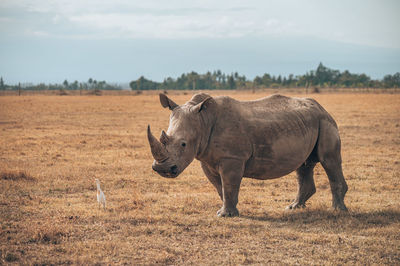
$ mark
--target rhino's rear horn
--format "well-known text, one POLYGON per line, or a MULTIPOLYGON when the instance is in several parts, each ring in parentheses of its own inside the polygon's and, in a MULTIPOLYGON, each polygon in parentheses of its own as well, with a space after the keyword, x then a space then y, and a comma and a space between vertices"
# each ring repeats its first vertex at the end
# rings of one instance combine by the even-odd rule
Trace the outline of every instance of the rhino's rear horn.
POLYGON ((152 154, 155 160, 159 162, 164 161, 167 157, 168 159, 166 148, 152 135, 149 124, 148 126, 147 133, 150 146, 152 154))
POLYGON ((168 135, 166 134, 164 130, 162 130, 162 133, 160 137, 160 142, 165 145, 168 141, 169 139, 168 135))

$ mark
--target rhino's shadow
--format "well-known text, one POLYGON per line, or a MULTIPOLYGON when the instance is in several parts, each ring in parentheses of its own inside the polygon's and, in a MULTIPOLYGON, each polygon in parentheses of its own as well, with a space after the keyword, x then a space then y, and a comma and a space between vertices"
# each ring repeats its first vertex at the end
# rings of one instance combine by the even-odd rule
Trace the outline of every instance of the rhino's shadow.
POLYGON ((275 224, 279 227, 286 226, 295 227, 304 226, 322 226, 326 229, 330 228, 335 231, 340 230, 344 231, 347 229, 362 229, 387 226, 393 224, 400 224, 400 211, 390 209, 377 211, 363 212, 352 211, 346 212, 340 212, 325 210, 308 210, 304 210, 288 211, 279 216, 271 216, 265 215, 253 216, 249 214, 240 215, 241 218, 257 221, 263 221, 275 224))

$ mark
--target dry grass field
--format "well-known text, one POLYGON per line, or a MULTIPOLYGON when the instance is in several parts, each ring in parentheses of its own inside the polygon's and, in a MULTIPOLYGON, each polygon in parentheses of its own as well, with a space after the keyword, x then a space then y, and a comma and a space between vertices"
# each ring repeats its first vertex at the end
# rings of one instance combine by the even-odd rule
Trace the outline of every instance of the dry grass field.
MULTIPOLYGON (((321 166, 316 166, 315 177, 317 192, 308 202, 307 208, 293 211, 285 211, 285 207, 296 197, 297 183, 294 173, 278 179, 262 181, 244 179, 240 191, 238 208, 242 216, 234 218, 217 218, 216 213, 221 204, 218 195, 203 173, 199 164, 196 160, 176 179, 164 179, 151 170, 152 159, 146 136, 146 128, 149 123, 156 136, 168 126, 169 111, 160 107, 157 94, 153 93, 134 96, 1 96, 0 102, 0 264, 16 263, 21 264, 211 264, 360 264, 400 264, 400 94, 319 94, 307 95, 319 101, 332 115, 338 123, 342 139, 343 170, 349 187, 345 200, 349 213, 332 212, 329 182, 321 166), (100 179, 107 199, 107 210, 98 209, 94 178, 100 179)), ((241 100, 263 97, 267 93, 235 92, 212 92, 213 96, 225 94, 241 100)), ((178 103, 182 104, 191 98, 190 94, 170 95, 178 103)))

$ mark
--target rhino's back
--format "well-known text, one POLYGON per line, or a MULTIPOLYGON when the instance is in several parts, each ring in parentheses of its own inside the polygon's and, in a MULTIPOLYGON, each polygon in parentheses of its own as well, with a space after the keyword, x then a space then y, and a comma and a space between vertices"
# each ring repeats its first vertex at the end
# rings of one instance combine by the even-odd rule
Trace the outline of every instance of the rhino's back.
POLYGON ((328 119, 334 123, 333 119, 330 116, 315 100, 308 98, 303 98, 289 97, 277 94, 251 101, 238 101, 232 98, 224 96, 216 98, 216 102, 219 104, 220 116, 227 116, 223 119, 231 119, 244 121, 248 121, 256 123, 263 123, 269 120, 284 120, 289 123, 291 119, 297 119, 304 116, 306 123, 307 118, 313 119, 317 118, 328 119))
POLYGON ((329 115, 315 100, 304 98, 296 98, 279 95, 273 95, 254 101, 237 101, 228 97, 222 97, 216 100, 220 107, 220 121, 224 120, 223 124, 224 132, 229 132, 230 140, 235 139, 235 146, 244 151, 246 147, 249 155, 246 167, 245 176, 264 179, 268 178, 272 178, 284 175, 294 170, 307 159, 314 147, 318 137, 319 120, 324 119, 332 120, 329 115))
POLYGON ((249 115, 252 117, 257 117, 261 116, 265 118, 265 114, 274 114, 278 115, 280 114, 289 115, 293 113, 304 112, 313 112, 317 114, 321 113, 320 105, 314 100, 309 98, 301 98, 289 97, 277 94, 273 95, 253 101, 245 101, 239 102, 240 108, 243 115, 249 115))

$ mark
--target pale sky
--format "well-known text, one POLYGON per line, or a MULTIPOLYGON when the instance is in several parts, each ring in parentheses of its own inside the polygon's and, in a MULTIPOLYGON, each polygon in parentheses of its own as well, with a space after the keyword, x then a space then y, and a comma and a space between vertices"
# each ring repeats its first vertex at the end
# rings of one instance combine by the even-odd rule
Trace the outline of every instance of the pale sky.
POLYGON ((0 74, 6 83, 27 82, 53 82, 62 83, 63 79, 85 81, 90 77, 111 82, 128 82, 143 76, 160 81, 169 76, 176 78, 180 74, 192 71, 203 72, 219 69, 227 73, 237 71, 249 78, 266 73, 277 74, 302 74, 316 67, 321 60, 327 67, 359 73, 363 72, 375 78, 382 78, 384 74, 392 74, 400 71, 400 1, 380 0, 338 0, 334 1, 296 0, 265 1, 261 0, 237 1, 232 0, 212 1, 196 1, 172 0, 166 1, 86 0, 0 0, 0 74))

